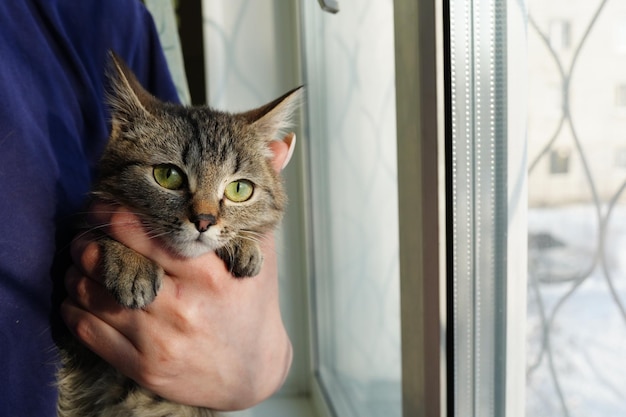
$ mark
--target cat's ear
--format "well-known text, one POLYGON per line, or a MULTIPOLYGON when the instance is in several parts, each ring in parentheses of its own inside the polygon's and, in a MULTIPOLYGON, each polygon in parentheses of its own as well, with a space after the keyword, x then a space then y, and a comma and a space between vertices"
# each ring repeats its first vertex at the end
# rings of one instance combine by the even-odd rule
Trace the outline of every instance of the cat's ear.
POLYGON ((282 96, 267 104, 256 109, 243 113, 243 117, 264 137, 269 141, 276 139, 286 132, 291 125, 291 120, 301 101, 301 97, 303 92, 303 85, 288 92, 282 96))
POLYGON ((118 55, 114 51, 109 51, 109 67, 107 73, 110 83, 110 91, 108 95, 108 101, 111 108, 113 118, 121 121, 128 120, 134 116, 144 113, 150 114, 150 110, 158 103, 158 100, 143 88, 132 71, 118 55))
POLYGON ((290 132, 281 140, 270 141, 267 146, 271 153, 271 162, 272 166, 277 173, 281 172, 288 164, 292 157, 294 152, 296 141, 296 135, 294 132, 290 132))

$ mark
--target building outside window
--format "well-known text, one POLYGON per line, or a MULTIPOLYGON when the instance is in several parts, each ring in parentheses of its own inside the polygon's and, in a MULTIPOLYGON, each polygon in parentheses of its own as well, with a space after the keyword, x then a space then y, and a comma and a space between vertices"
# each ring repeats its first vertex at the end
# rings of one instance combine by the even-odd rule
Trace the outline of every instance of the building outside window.
POLYGON ((550 174, 566 174, 569 172, 570 152, 566 150, 562 149, 556 149, 550 151, 550 174))
POLYGON ((622 84, 626 63, 623 53, 623 17, 626 13, 626 3, 618 1, 593 1, 529 0, 529 101, 529 211, 528 215, 529 249, 527 333, 527 416, 618 416, 626 413, 626 362, 620 353, 626 342, 626 268, 622 260, 626 236, 623 224, 626 209, 623 191, 626 176, 613 162, 626 143, 624 120, 614 113, 614 106, 622 107, 626 102, 622 84), (541 113, 546 99, 541 93, 541 86, 556 77, 562 82, 563 113, 547 118, 541 113), (553 22, 568 18, 572 26, 570 52, 559 49, 552 42, 553 22), (567 160, 569 165, 567 174, 547 177, 539 166, 549 163, 552 173, 565 170, 567 160), (562 151, 564 145, 572 150, 565 160, 562 151))

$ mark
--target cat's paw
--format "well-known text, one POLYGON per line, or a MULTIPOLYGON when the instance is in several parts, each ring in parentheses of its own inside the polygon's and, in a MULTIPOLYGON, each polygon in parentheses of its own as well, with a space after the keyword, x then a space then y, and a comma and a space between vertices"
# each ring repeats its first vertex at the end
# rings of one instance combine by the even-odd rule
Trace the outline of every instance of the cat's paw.
POLYGON ((152 302, 161 286, 163 273, 162 268, 153 262, 113 239, 104 238, 100 243, 102 250, 102 268, 105 286, 122 306, 133 308, 143 308, 152 302))
POLYGON ((216 251, 218 255, 225 263, 232 275, 236 277, 250 277, 258 275, 261 269, 263 262, 263 254, 259 246, 252 241, 240 239, 236 239, 231 244, 216 251))

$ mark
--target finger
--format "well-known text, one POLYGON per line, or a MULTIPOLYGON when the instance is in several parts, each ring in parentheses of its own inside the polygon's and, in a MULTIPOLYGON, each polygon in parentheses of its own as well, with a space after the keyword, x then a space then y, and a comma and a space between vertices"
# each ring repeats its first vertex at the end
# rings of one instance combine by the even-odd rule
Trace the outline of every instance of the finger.
POLYGON ((136 368, 139 358, 139 352, 133 343, 120 332, 97 316, 88 312, 67 299, 61 306, 61 314, 66 324, 75 337, 91 350, 106 361, 123 373, 129 375, 137 371, 136 368))
POLYGON ((119 206, 110 216, 108 225, 106 227, 106 233, 112 238, 146 257, 151 260, 164 267, 163 263, 180 258, 167 248, 164 245, 159 239, 150 238, 146 229, 137 215, 131 212, 128 208, 119 206))
MULTIPOLYGON (((178 258, 157 239, 150 238, 138 215, 125 206, 96 201, 90 207, 88 218, 89 223, 101 230, 114 239, 160 265, 173 258, 178 258)), ((85 275, 99 274, 98 265, 101 255, 100 247, 92 237, 93 245, 88 242, 92 234, 86 234, 77 238, 72 253, 74 262, 84 267, 85 275)))
POLYGON ((89 224, 93 226, 97 229, 109 224, 111 216, 122 207, 118 204, 105 202, 101 200, 94 200, 91 204, 88 211, 86 220, 89 224))
POLYGON ((71 244, 71 256, 74 263, 81 271, 84 274, 91 277, 96 277, 100 275, 100 267, 101 249, 94 235, 90 233, 83 233, 74 239, 71 244))
MULTIPOLYGON (((115 299, 111 293, 101 283, 82 274, 80 270, 75 267, 70 267, 65 278, 65 284, 68 296, 71 301, 78 306, 95 314, 99 315, 101 319, 105 319, 104 311, 108 317, 120 314, 123 308, 115 299)), ((110 317, 107 321, 111 321, 110 317)))
MULTIPOLYGON (((163 251, 164 249, 159 243, 157 239, 150 239, 138 215, 126 207, 114 204, 106 203, 98 200, 91 205, 87 218, 89 223, 96 229, 101 230, 116 240, 135 250, 145 256, 152 251, 163 251), (145 249, 139 251, 140 247, 145 249)), ((73 247, 72 253, 74 262, 81 264, 83 263, 87 264, 100 257, 100 248, 88 248, 88 241, 90 234, 86 234, 76 239, 76 248, 73 247), (96 251, 94 252, 83 254, 84 250, 96 251), (81 259, 84 255, 85 259, 81 259)))
MULTIPOLYGON (((138 213, 134 212, 129 208, 124 206, 98 201, 91 205, 88 215, 88 220, 90 224, 95 225, 95 228, 103 231, 115 239, 117 235, 124 236, 130 236, 134 234, 144 236, 147 232, 143 225, 138 213)), ((151 240, 147 236, 142 240, 151 240)))
MULTIPOLYGON (((115 329, 126 338, 131 341, 135 341, 135 336, 137 329, 143 319, 142 315, 150 314, 143 310, 134 310, 125 308, 119 304, 112 294, 100 283, 92 279, 81 274, 77 268, 73 267, 68 270, 65 281, 68 295, 68 303, 87 312, 100 320, 115 329)), ((169 282, 167 286, 172 286, 169 282)))

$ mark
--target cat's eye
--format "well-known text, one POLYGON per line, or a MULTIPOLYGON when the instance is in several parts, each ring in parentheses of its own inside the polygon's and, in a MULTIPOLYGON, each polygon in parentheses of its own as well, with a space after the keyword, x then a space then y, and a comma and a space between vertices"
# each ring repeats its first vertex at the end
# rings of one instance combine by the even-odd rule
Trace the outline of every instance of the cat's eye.
POLYGON ((252 196, 254 189, 254 185, 250 181, 244 180, 239 180, 231 182, 227 185, 224 194, 228 199, 234 202, 243 202, 249 200, 252 196))
POLYGON ((167 189, 174 190, 178 190, 183 186, 184 182, 184 174, 176 167, 172 165, 166 164, 155 166, 153 170, 153 175, 156 182, 161 186, 167 189))

